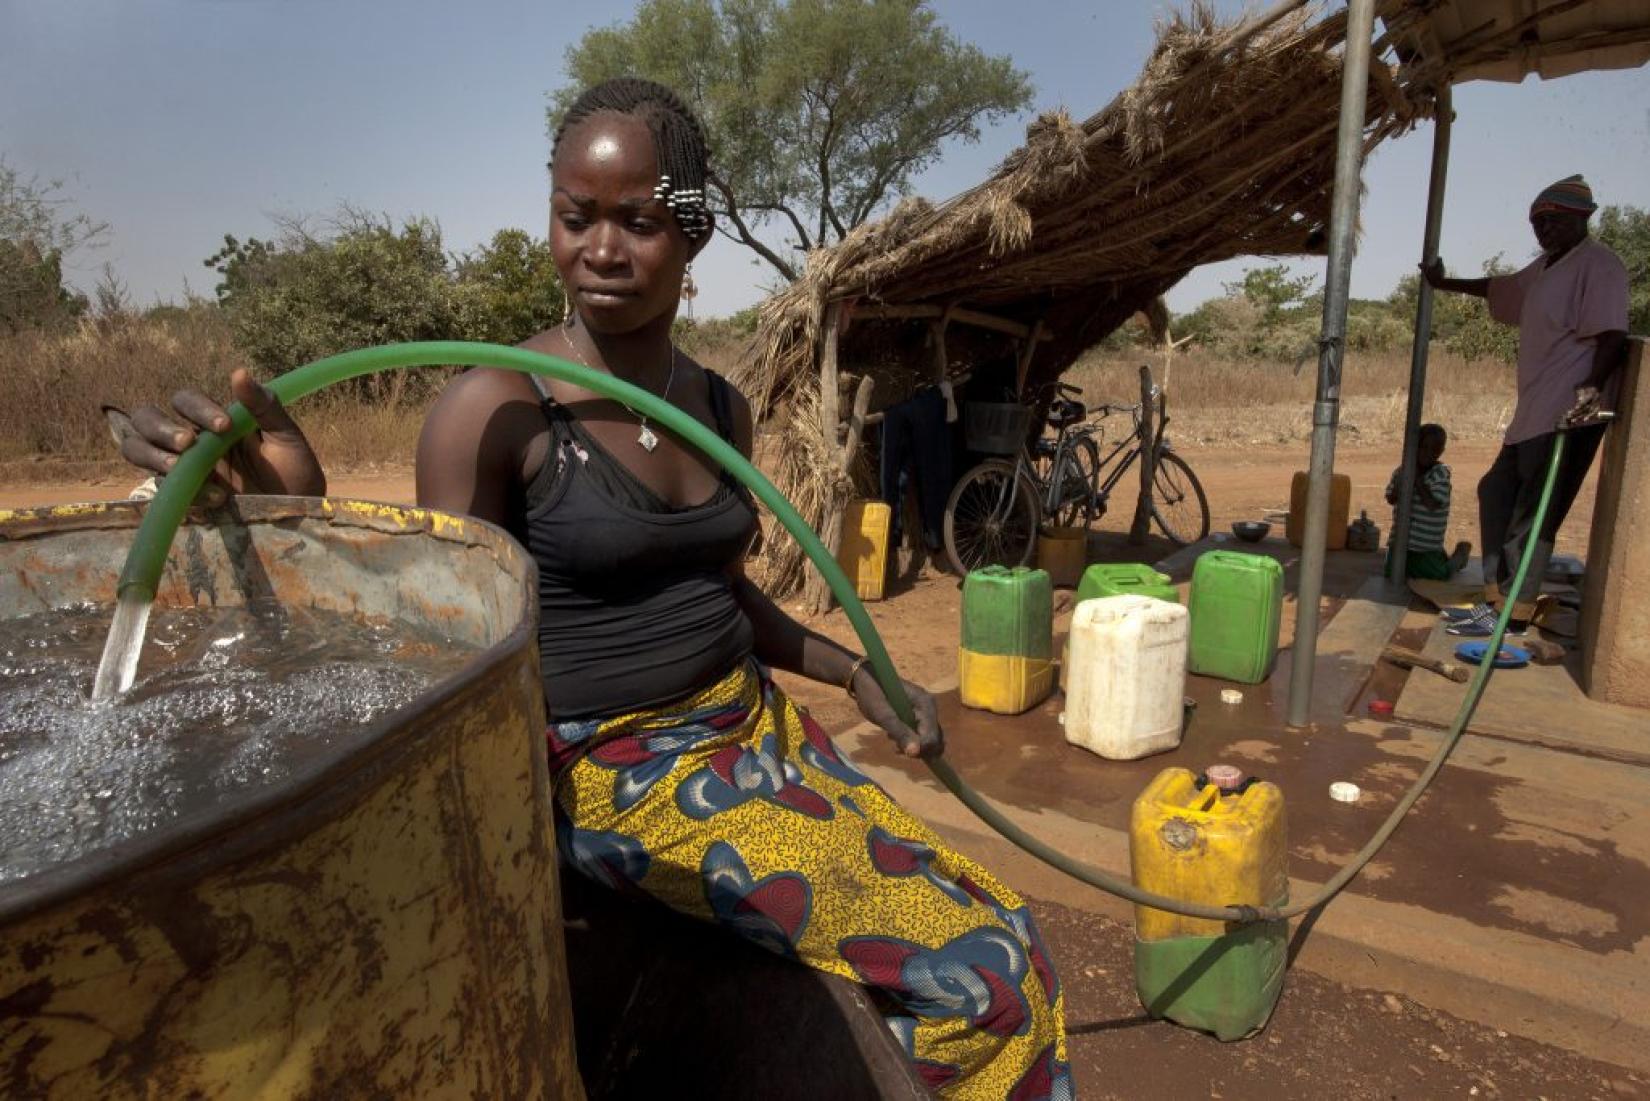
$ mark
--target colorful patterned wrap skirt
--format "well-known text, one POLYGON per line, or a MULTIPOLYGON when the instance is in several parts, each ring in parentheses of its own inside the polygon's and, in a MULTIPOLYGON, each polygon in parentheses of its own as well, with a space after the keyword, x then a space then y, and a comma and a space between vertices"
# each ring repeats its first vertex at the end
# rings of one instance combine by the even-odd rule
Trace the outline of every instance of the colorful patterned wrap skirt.
POLYGON ((616 890, 657 900, 684 914, 720 924, 765 949, 870 987, 926 1084, 946 1098, 1066 1099, 1072 1097, 1060 983, 1027 905, 982 868, 946 847, 934 833, 844 760, 818 723, 783 695, 760 664, 752 661, 676 706, 596 720, 553 723, 548 734, 556 789, 558 837, 566 860, 586 875, 616 890))

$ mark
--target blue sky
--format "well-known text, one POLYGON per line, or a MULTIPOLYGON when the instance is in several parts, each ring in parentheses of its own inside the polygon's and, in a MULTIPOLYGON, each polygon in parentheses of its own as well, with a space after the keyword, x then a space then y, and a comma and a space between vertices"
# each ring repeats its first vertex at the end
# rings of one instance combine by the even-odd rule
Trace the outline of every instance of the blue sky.
MULTIPOLYGON (((323 214, 344 202, 397 217, 425 213, 441 222, 449 249, 470 248, 506 225, 545 232, 545 95, 560 84, 564 49, 589 27, 625 20, 633 4, 454 0, 0 0, 0 155, 22 172, 60 179, 77 208, 112 225, 108 246, 85 254, 70 275, 85 287, 109 261, 141 304, 211 291, 216 276, 201 264, 227 234, 269 235, 269 214, 323 214)), ((1514 85, 1468 84, 1456 90, 1458 118, 1441 250, 1453 270, 1475 273, 1481 260, 1498 252, 1518 261, 1533 249, 1523 215, 1529 200, 1543 185, 1571 172, 1585 172, 1601 202, 1650 206, 1650 69, 1514 85)), ((1114 0, 1089 7, 1046 0, 937 0, 936 9, 959 37, 1010 57, 1033 77, 1037 110, 1063 105, 1081 118, 1105 104, 1137 75, 1167 4, 1114 0)), ((1431 134, 1427 128, 1380 148, 1367 166, 1363 240, 1353 275, 1354 295, 1383 296, 1417 260, 1431 134)), ((746 250, 720 237, 696 265, 700 315, 724 314, 759 300, 768 274, 746 250)), ((976 183, 1021 140, 1029 115, 992 128, 978 145, 954 145, 915 185, 919 193, 942 199, 976 183)), ((1190 309, 1255 260, 1198 270, 1170 295, 1175 309, 1190 309)), ((1303 261, 1298 269, 1321 275, 1322 261, 1303 261)), ((1233 14, 1243 5, 1225 0, 1216 7, 1233 14)))

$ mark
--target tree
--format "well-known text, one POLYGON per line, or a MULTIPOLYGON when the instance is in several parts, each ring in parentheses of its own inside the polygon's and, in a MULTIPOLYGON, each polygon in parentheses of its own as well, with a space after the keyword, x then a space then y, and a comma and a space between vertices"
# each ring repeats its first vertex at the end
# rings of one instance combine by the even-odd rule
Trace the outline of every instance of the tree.
POLYGON ((456 271, 460 327, 467 338, 511 345, 560 322, 565 315, 565 296, 546 241, 537 240, 518 228, 498 231, 488 245, 457 260, 456 271))
POLYGON ((109 227, 82 213, 69 213, 60 181, 41 181, 36 175, 26 178, 0 157, 0 328, 14 332, 24 327, 49 326, 72 320, 84 313, 88 305, 86 297, 63 284, 62 269, 64 259, 76 251, 100 243, 109 227))
POLYGON ((1627 267, 1629 282, 1629 331, 1636 334, 1650 334, 1650 212, 1631 206, 1607 206, 1600 213, 1596 234, 1597 239, 1612 249, 1627 267))
POLYGON ((911 178, 936 160, 948 138, 978 141, 980 124, 1021 112, 1031 101, 1031 85, 1007 57, 993 57, 953 37, 924 0, 644 0, 630 23, 591 31, 567 53, 569 84, 554 93, 551 128, 583 87, 623 74, 648 77, 673 88, 695 108, 708 131, 714 167, 708 198, 722 232, 750 248, 788 280, 798 272, 797 254, 840 240, 894 198, 909 193, 911 178), (788 249, 771 249, 754 231, 776 220, 786 228, 788 249))
MULTIPOLYGON (((1497 322, 1491 318, 1485 300, 1474 296, 1437 291, 1433 296, 1431 340, 1465 359, 1493 358, 1509 364, 1516 361, 1518 344, 1518 328, 1497 322)), ((1387 300, 1389 308, 1406 322, 1406 341, 1413 332, 1414 315, 1419 285, 1419 274, 1409 274, 1402 277, 1387 300)), ((1487 276, 1509 274, 1513 270, 1498 253, 1483 263, 1482 272, 1487 276)))
POLYGON ((1294 312, 1307 303, 1316 281, 1314 276, 1290 277, 1286 266, 1281 263, 1246 270, 1240 281, 1223 285, 1228 295, 1240 295, 1260 310, 1261 325, 1266 328, 1274 327, 1284 320, 1286 314, 1294 312))
MULTIPOLYGON (((515 229, 500 230, 488 245, 456 259, 444 252, 440 227, 428 218, 408 218, 397 228, 389 219, 345 207, 324 232, 313 231, 300 219, 287 219, 275 240, 224 238, 224 248, 204 262, 222 275, 216 296, 230 323, 236 345, 261 369, 274 375, 319 358, 360 347, 407 341, 461 339, 516 343, 560 320, 565 302, 546 243, 515 229)), ((428 387, 397 384, 385 392, 419 394, 428 387)), ((382 392, 377 383, 366 379, 358 388, 371 396, 382 392)))
POLYGON ((236 344, 262 369, 275 375, 318 358, 359 347, 405 341, 451 338, 457 332, 456 315, 439 226, 426 218, 408 219, 398 230, 387 220, 345 209, 326 233, 314 233, 300 220, 287 220, 277 240, 225 238, 225 247, 205 262, 224 276, 217 289, 219 302, 229 316, 236 344))

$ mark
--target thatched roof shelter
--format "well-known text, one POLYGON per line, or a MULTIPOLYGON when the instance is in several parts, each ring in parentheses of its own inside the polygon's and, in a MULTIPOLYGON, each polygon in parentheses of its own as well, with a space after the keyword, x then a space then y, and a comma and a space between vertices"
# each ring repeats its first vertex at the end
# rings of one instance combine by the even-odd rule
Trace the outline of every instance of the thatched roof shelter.
MULTIPOLYGON (((941 205, 909 198, 883 220, 861 226, 839 245, 810 254, 803 277, 763 305, 757 343, 743 383, 759 414, 785 427, 776 481, 817 528, 853 491, 838 441, 846 386, 855 374, 875 377, 876 406, 890 404, 943 372, 960 373, 982 359, 1008 357, 1029 387, 1059 376, 1078 356, 1137 313, 1161 308, 1160 297, 1196 266, 1237 257, 1322 253, 1332 196, 1346 15, 1295 2, 1237 23, 1223 25, 1202 2, 1164 22, 1140 77, 1105 108, 1079 123, 1062 110, 1045 114, 1028 127, 1027 140, 989 179, 941 205)), ((1365 123, 1366 150, 1431 116, 1432 90, 1460 70, 1504 54, 1530 26, 1486 26, 1439 49, 1417 50, 1431 0, 1381 0, 1365 123)), ((767 584, 777 592, 793 589, 803 576, 801 553, 790 540, 770 543, 767 584)))

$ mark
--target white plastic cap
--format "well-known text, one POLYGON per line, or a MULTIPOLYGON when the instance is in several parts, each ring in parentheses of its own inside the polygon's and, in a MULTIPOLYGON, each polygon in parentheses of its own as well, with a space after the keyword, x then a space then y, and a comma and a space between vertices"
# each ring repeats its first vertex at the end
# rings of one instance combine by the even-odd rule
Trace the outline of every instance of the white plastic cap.
POLYGON ((1358 801, 1361 795, 1361 789, 1354 783, 1341 781, 1330 784, 1330 794, 1332 799, 1346 803, 1354 803, 1358 801))

